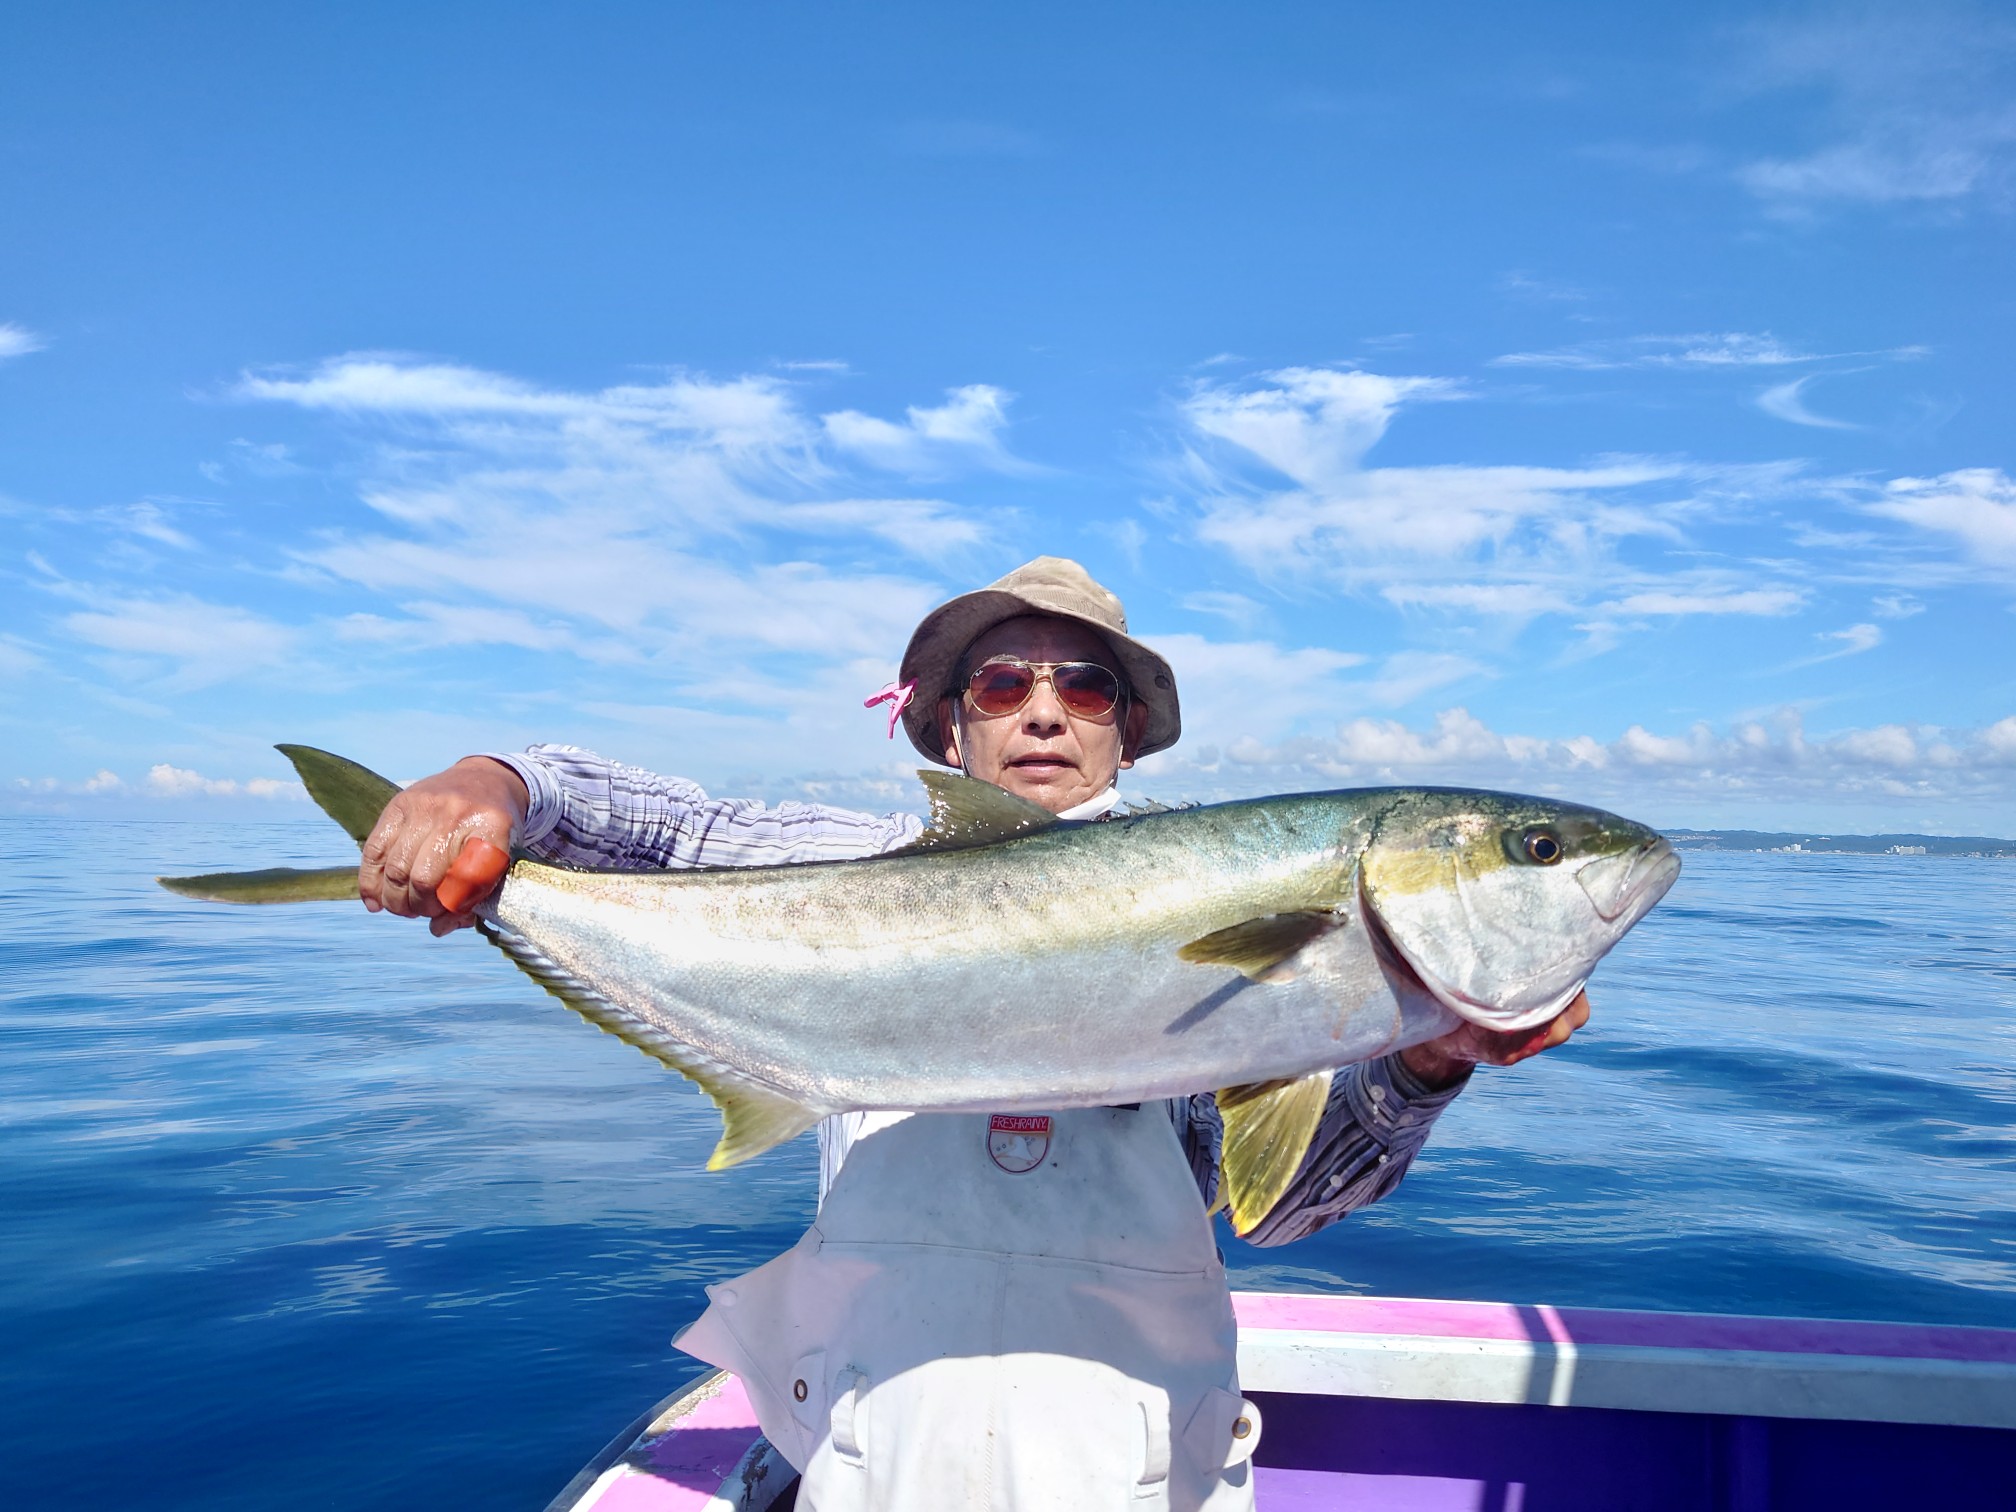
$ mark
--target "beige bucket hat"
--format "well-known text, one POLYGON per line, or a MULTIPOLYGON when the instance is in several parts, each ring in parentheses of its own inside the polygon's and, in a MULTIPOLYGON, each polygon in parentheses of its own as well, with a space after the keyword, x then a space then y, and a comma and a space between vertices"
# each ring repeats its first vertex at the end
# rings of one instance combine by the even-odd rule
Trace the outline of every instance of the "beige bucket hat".
POLYGON ((1180 708, 1173 672, 1162 657, 1129 635, 1122 602, 1074 560, 1044 555, 1014 570, 986 588, 951 599, 927 615, 914 632, 902 659, 899 682, 915 682, 915 697, 904 710, 901 721, 914 746, 933 762, 952 765, 941 743, 937 713, 940 697, 951 694, 958 663, 965 650, 985 631, 1006 620, 1035 612, 1080 622, 1101 636, 1112 649, 1135 702, 1148 709, 1148 723, 1137 755, 1147 755, 1171 747, 1181 735, 1180 708))

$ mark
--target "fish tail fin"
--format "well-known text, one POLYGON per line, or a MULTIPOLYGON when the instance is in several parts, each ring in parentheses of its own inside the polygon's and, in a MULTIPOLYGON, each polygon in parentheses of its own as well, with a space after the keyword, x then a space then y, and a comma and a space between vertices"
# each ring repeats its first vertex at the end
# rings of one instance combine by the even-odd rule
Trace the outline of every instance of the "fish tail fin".
POLYGON ((707 1164, 709 1170, 725 1170, 813 1128, 824 1112, 804 1105, 781 1091, 743 1076, 608 1000, 527 941, 487 923, 479 926, 483 934, 538 984, 592 1024, 688 1078, 701 1088, 720 1110, 724 1123, 723 1133, 707 1164))
POLYGON ((179 895, 199 900, 236 904, 266 904, 323 901, 355 901, 358 896, 358 874, 356 865, 319 869, 278 868, 155 879, 162 887, 179 895))
MULTIPOLYGON (((266 904, 323 901, 354 901, 358 898, 356 866, 316 869, 277 868, 156 879, 162 887, 181 896, 231 904, 266 904)), ((399 786, 361 765, 325 751, 298 745, 280 745, 314 801, 361 846, 399 786)))
POLYGON ((282 743, 275 748, 289 759, 310 797, 362 847, 387 804, 400 790, 397 784, 355 762, 318 748, 282 743))

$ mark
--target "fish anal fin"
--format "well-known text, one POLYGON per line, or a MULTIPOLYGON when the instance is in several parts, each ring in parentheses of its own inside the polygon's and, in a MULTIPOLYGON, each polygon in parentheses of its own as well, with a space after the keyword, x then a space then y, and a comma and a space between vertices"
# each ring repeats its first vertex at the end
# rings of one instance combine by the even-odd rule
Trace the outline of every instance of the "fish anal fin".
POLYGON ((710 1171, 725 1170, 791 1139, 813 1127, 822 1116, 782 1094, 739 1077, 703 1071, 687 1071, 721 1110, 724 1124, 722 1135, 707 1163, 710 1171))
POLYGON ((485 922, 478 929, 539 985, 592 1024, 688 1078, 701 1088, 723 1114, 724 1132, 708 1162, 709 1170, 722 1170, 749 1159, 813 1127, 825 1114, 732 1070, 696 1048, 679 1041, 654 1024, 607 999, 527 941, 485 922))
POLYGON ((961 775, 927 770, 918 772, 929 800, 930 818, 918 840, 887 854, 896 855, 972 848, 1039 831, 1059 822, 1055 815, 1037 805, 986 782, 961 775))
POLYGON ((1288 963, 1298 951, 1340 924, 1339 916, 1326 911, 1309 910, 1274 914, 1246 920, 1187 943, 1176 952, 1186 962, 1232 967, 1258 982, 1286 982, 1295 976, 1288 963))
POLYGON ((316 748, 282 743, 275 747, 292 763, 305 788, 317 804, 362 846, 388 803, 400 790, 397 784, 355 762, 316 748))
POLYGON ((179 895, 206 901, 240 904, 266 904, 323 901, 357 901, 358 873, 356 865, 321 869, 271 868, 252 871, 217 873, 185 877, 162 877, 155 879, 164 888, 179 895))
POLYGON ((1295 1080, 1278 1080, 1219 1090, 1216 1098, 1225 1129, 1221 1161, 1223 1192, 1235 1233, 1242 1237, 1251 1232, 1281 1199, 1307 1155, 1328 1102, 1333 1073, 1329 1069, 1295 1080))

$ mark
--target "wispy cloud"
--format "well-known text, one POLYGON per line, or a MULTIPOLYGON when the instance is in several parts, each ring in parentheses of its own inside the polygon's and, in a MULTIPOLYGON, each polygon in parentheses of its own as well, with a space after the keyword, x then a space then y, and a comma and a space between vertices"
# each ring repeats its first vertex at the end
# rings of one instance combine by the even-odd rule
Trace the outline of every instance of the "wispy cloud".
POLYGON ((363 501, 387 523, 383 532, 347 532, 298 552, 303 563, 406 605, 402 618, 374 611, 346 622, 344 633, 397 645, 494 644, 563 652, 606 661, 730 646, 800 652, 816 660, 889 652, 937 591, 927 577, 818 561, 832 549, 935 564, 980 546, 987 534, 978 514, 942 499, 851 490, 858 467, 900 472, 1013 465, 1001 443, 1008 395, 985 384, 954 390, 943 405, 911 408, 899 423, 851 411, 809 415, 794 384, 768 375, 719 380, 679 373, 663 382, 586 391, 557 389, 470 367, 369 354, 336 359, 304 373, 248 375, 240 396, 342 414, 365 429, 363 501))
POLYGON ((951 390, 945 403, 934 407, 908 407, 903 422, 893 422, 850 410, 831 413, 821 417, 826 437, 836 448, 885 470, 912 476, 940 476, 949 471, 976 465, 1011 471, 1028 468, 1005 451, 1000 438, 1008 425, 1007 408, 1013 396, 991 385, 975 384, 951 390))
POLYGON ((1619 550, 1625 542, 1674 547, 1685 540, 1685 526, 1773 494, 1789 477, 1785 467, 1723 468, 1664 458, 1620 457, 1577 467, 1464 465, 1382 468, 1360 465, 1398 411, 1411 400, 1448 398, 1461 390, 1447 381, 1301 369, 1262 375, 1249 386, 1203 385, 1183 403, 1182 415, 1199 435, 1178 469, 1198 494, 1195 534, 1266 580, 1373 591, 1398 608, 1519 622, 1547 615, 1597 616, 1609 645, 1632 620, 1688 614, 1783 614, 1798 609, 1804 597, 1769 573, 1681 560, 1661 569, 1627 565, 1619 550))
POLYGON ((15 323, 0 322, 0 361, 40 350, 46 345, 43 339, 31 331, 15 323))
POLYGON ((135 596, 70 584, 67 595, 83 599, 92 606, 63 615, 60 624, 71 636, 112 656, 114 663, 140 679, 157 682, 166 690, 187 690, 216 684, 256 670, 285 664, 294 652, 298 632, 267 617, 236 606, 207 602, 189 595, 135 596))
POLYGON ((1997 468, 1962 469, 1929 479, 1899 478, 1888 484, 1880 498, 1866 506, 1871 513, 1897 519, 1956 542, 1969 560, 2006 581, 2016 574, 2016 481, 1997 468))
POLYGON ((1960 5, 1823 9, 1800 19, 1757 22, 1742 31, 1738 83, 1757 91, 1818 93, 1817 132, 1832 138, 1806 151, 1753 158, 1735 168, 1736 180, 1774 209, 1793 213, 1831 204, 1895 205, 1957 202, 2005 185, 2016 140, 2012 63, 2016 63, 2016 29, 2002 13, 1960 5))
POLYGON ((1859 623, 1840 630, 1817 633, 1816 639, 1824 643, 1833 643, 1832 648, 1794 661, 1777 670, 1784 671, 1795 670, 1869 652, 1883 643, 1884 635, 1880 627, 1872 623, 1859 623))
POLYGON ((1882 357, 1901 360, 1925 355, 1925 348, 1912 346, 1870 352, 1812 353, 1790 346, 1769 333, 1726 332, 1644 336, 1603 340, 1538 351, 1509 353, 1491 359, 1491 365, 1597 371, 1629 369, 1729 369, 1799 365, 1847 357, 1882 357))
POLYGON ((1460 386, 1444 378, 1392 377, 1356 370, 1294 368, 1263 374, 1260 383, 1244 387, 1200 383, 1181 406, 1185 417, 1196 432, 1230 443, 1308 489, 1326 489, 1343 482, 1353 474, 1366 451, 1383 436, 1397 410, 1404 402, 1461 397, 1460 386))
POLYGON ((1848 430, 1861 428, 1849 422, 1817 414, 1806 407, 1802 398, 1803 389, 1814 380, 1812 374, 1764 389, 1757 397, 1757 406, 1767 414, 1790 423, 1816 428, 1848 430))

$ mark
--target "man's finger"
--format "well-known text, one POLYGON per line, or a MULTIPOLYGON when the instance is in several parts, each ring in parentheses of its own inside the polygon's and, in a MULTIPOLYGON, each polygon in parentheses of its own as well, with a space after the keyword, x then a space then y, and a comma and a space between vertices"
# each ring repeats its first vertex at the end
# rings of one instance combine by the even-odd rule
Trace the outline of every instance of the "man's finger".
POLYGON ((403 817, 401 799, 395 796, 380 816, 363 845, 359 871, 359 895, 368 911, 375 912, 383 910, 384 862, 387 846, 392 836, 397 834, 403 817))

